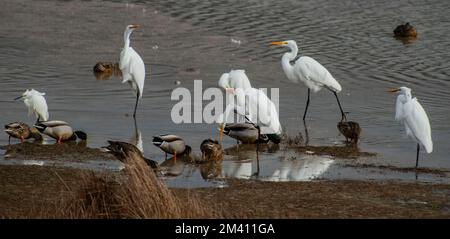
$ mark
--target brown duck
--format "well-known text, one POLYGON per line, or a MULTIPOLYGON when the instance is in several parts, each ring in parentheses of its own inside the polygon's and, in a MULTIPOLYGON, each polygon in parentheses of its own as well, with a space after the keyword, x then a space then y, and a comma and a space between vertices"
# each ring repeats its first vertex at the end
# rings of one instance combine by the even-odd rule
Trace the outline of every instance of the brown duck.
POLYGON ((397 26, 394 30, 394 33, 395 37, 399 37, 404 38, 404 37, 413 38, 417 37, 417 31, 415 27, 409 24, 409 22, 405 23, 407 24, 397 26))
POLYGON ((126 160, 135 156, 145 161, 151 168, 156 169, 158 168, 158 163, 155 161, 145 158, 142 153, 137 147, 132 144, 124 142, 118 141, 108 141, 109 145, 104 148, 106 148, 120 161, 126 163, 126 160))
POLYGON ((5 130, 4 130, 9 136, 9 141, 8 139, 9 144, 10 142, 11 137, 21 139, 19 140, 23 143, 25 139, 33 138, 36 140, 40 141, 44 138, 42 136, 37 129, 33 127, 31 128, 26 124, 22 122, 15 122, 5 125, 5 130))
POLYGON ((357 144, 361 133, 361 129, 358 123, 353 121, 347 121, 346 117, 342 117, 341 121, 337 124, 337 127, 341 134, 345 136, 346 140, 346 142, 353 144, 357 144))

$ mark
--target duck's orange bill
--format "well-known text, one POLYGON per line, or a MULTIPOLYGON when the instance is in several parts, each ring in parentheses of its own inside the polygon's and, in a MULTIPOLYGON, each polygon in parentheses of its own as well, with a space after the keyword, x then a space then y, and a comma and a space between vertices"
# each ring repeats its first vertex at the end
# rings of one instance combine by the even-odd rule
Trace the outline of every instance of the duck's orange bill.
POLYGON ((277 41, 279 42, 271 42, 270 45, 284 45, 288 43, 281 41, 277 41))
POLYGON ((388 89, 387 92, 394 93, 400 91, 400 88, 390 88, 392 89, 388 89))

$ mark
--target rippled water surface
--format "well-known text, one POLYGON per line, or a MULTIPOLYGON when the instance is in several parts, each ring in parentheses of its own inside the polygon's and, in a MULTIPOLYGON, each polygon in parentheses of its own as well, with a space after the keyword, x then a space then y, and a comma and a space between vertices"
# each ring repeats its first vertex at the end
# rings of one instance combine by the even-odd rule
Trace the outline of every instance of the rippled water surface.
MULTIPOLYGON (((198 153, 201 140, 217 135, 217 126, 205 123, 177 125, 171 122, 170 109, 177 101, 169 100, 176 81, 182 82, 178 85, 192 90, 195 78, 202 80, 203 88, 216 87, 221 74, 232 69, 245 69, 254 87, 278 87, 280 91, 280 120, 286 132, 291 136, 303 131, 302 116, 307 94, 306 86, 293 84, 286 79, 280 63, 284 49, 268 47, 270 41, 292 39, 298 41, 300 54, 311 56, 324 65, 342 85, 343 89, 339 95, 345 111, 350 111, 349 118, 360 123, 363 130, 359 147, 362 151, 377 152, 378 156, 356 160, 365 164, 413 167, 415 160, 415 144, 405 136, 404 128, 393 120, 396 96, 386 93, 385 89, 404 85, 410 87, 427 112, 431 121, 434 150, 433 154, 421 154, 420 166, 449 170, 450 108, 449 80, 450 52, 450 2, 445 0, 423 1, 358 1, 354 0, 260 1, 74 1, 16 1, 6 0, 0 10, 0 96, 1 124, 19 120, 33 123, 35 118, 28 117, 24 103, 11 100, 28 88, 33 88, 46 93, 51 119, 61 119, 88 133, 90 147, 103 147, 108 139, 131 141, 135 139, 136 131, 132 117, 134 98, 129 87, 117 77, 107 80, 96 80, 91 69, 97 61, 117 61, 123 42, 122 35, 126 24, 139 23, 143 27, 132 35, 132 46, 143 58, 148 72, 143 96, 138 109, 137 125, 143 144, 145 155, 160 162, 164 160, 164 153, 151 144, 152 136, 163 133, 180 134, 198 153), (392 38, 392 29, 408 20, 419 31, 417 41, 406 44, 392 38)), ((311 145, 328 145, 341 144, 343 139, 335 127, 340 117, 334 97, 325 90, 312 95, 307 124, 311 145)), ((260 156, 260 167, 267 180, 298 180, 325 177, 335 163, 329 160, 320 161, 321 168, 312 173, 303 171, 311 159, 306 155, 298 155, 294 162, 287 160, 282 150, 271 152, 263 152, 260 156)), ((222 176, 251 177, 256 168, 253 156, 242 156, 239 161, 230 157, 222 166, 222 176)), ((183 168, 178 179, 187 178, 192 180, 175 180, 172 185, 203 184, 197 168, 183 168)), ((225 137, 224 148, 234 147, 236 141, 225 137)), ((9 143, 5 133, 0 139, 1 146, 9 143)), ((341 173, 351 175, 345 169, 341 173)))

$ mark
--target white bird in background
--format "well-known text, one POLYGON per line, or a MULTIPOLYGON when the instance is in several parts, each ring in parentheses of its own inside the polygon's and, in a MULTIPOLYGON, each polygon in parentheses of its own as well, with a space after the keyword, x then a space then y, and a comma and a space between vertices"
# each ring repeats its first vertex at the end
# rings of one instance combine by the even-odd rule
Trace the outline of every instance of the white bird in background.
POLYGON ((134 118, 136 115, 136 111, 139 99, 142 97, 144 85, 145 77, 145 67, 144 63, 142 59, 139 55, 130 45, 130 36, 134 29, 138 28, 140 25, 128 25, 125 30, 124 35, 124 47, 120 54, 120 58, 119 67, 122 73, 123 80, 122 83, 128 82, 131 86, 133 91, 136 96, 136 101, 133 116, 134 118))
POLYGON ((44 97, 45 93, 42 93, 33 89, 29 90, 28 89, 21 95, 13 100, 24 99, 24 104, 27 106, 29 115, 33 114, 34 113, 37 119, 36 123, 38 123, 42 121, 47 121, 49 118, 48 107, 46 101, 44 97))
POLYGON ((433 150, 433 144, 431 136, 431 129, 428 117, 425 111, 421 105, 416 98, 412 98, 411 89, 407 87, 401 87, 396 89, 388 90, 390 92, 399 92, 396 102, 396 107, 395 120, 396 120, 404 124, 407 136, 409 136, 417 142, 416 168, 417 170, 419 157, 420 145, 422 145, 427 153, 431 153, 433 150))
POLYGON ((341 91, 342 88, 335 78, 331 75, 327 69, 311 57, 305 56, 301 56, 292 66, 290 62, 294 60, 298 53, 298 48, 296 42, 293 40, 286 40, 288 41, 276 42, 271 42, 270 45, 277 45, 290 48, 291 51, 284 54, 282 58, 282 67, 288 79, 295 83, 303 82, 308 88, 308 97, 303 117, 304 122, 310 101, 310 93, 311 89, 315 93, 319 91, 324 87, 331 91, 335 96, 341 112, 342 119, 346 119, 346 117, 340 103, 337 93, 341 91))

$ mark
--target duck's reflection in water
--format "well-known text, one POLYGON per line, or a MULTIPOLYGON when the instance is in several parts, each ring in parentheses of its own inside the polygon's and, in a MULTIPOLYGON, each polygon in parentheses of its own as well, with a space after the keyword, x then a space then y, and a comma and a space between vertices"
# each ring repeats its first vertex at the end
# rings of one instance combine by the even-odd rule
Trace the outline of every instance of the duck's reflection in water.
POLYGON ((274 170, 271 175, 264 178, 264 180, 271 181, 308 181, 321 178, 323 174, 327 172, 330 167, 335 161, 328 157, 320 156, 306 156, 302 158, 294 160, 283 160, 278 168, 274 170))

